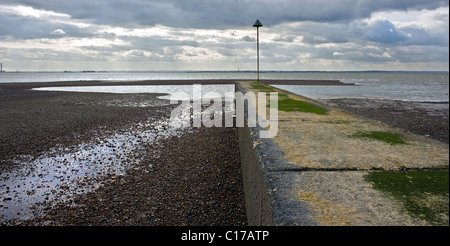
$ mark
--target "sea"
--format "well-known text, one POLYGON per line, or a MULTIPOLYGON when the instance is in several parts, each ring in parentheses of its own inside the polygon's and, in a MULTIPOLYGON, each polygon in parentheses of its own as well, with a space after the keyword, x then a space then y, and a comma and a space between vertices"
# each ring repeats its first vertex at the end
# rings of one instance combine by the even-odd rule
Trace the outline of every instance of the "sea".
MULTIPOLYGON (((352 98, 362 99, 366 98, 424 102, 449 103, 449 72, 395 72, 370 71, 366 72, 260 72, 260 80, 338 80, 344 83, 354 84, 357 86, 325 86, 303 85, 274 85, 279 88, 314 99, 329 99, 352 98)), ((84 82, 89 81, 130 81, 153 80, 208 80, 212 79, 223 80, 256 80, 256 72, 251 72, 195 71, 125 72, 104 72, 84 71, 82 72, 12 72, 0 73, 0 83, 47 82, 74 81, 84 82)), ((153 92, 156 87, 146 86, 143 88, 133 88, 137 91, 153 92)), ((160 86, 157 92, 173 91, 174 87, 161 88, 160 86)), ((102 88, 108 92, 121 92, 119 86, 112 89, 102 88)), ((94 88, 84 88, 88 91, 93 91, 94 88)), ((224 90, 231 90, 226 86, 224 90)), ((81 87, 76 90, 83 90, 81 87)))

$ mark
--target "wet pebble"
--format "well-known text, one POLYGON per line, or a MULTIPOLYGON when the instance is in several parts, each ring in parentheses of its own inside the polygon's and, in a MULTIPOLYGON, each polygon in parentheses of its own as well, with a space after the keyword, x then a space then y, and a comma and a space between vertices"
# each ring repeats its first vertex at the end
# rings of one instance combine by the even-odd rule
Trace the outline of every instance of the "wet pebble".
MULTIPOLYGON (((133 132, 137 139, 134 144, 146 145, 144 149, 137 150, 132 154, 141 159, 124 175, 115 174, 114 169, 96 172, 105 178, 94 179, 88 178, 90 166, 85 170, 77 167, 66 169, 72 157, 83 161, 89 156, 104 156, 104 152, 94 152, 85 145, 86 156, 68 157, 59 161, 55 166, 54 178, 64 181, 69 173, 82 171, 84 175, 73 181, 79 194, 65 201, 52 205, 51 200, 56 197, 65 198, 67 189, 52 189, 52 184, 46 184, 48 192, 43 194, 44 200, 40 205, 40 211, 44 213, 31 220, 19 223, 30 225, 218 225, 245 225, 246 221, 242 187, 236 128, 205 128, 195 129, 181 136, 174 137, 165 134, 169 128, 165 125, 161 125, 161 117, 169 117, 172 107, 161 107, 156 110, 147 110, 131 108, 124 110, 114 107, 96 106, 79 104, 77 110, 83 109, 83 114, 78 114, 78 118, 67 115, 58 106, 47 101, 47 97, 44 92, 40 99, 42 107, 49 110, 41 117, 46 117, 45 122, 36 122, 36 132, 19 133, 29 139, 42 139, 42 141, 21 141, 2 135, 1 148, 7 141, 15 150, 8 147, 5 151, 14 154, 26 154, 30 156, 30 160, 57 146, 62 152, 72 153, 77 144, 92 141, 110 150, 114 154, 105 158, 111 161, 120 157, 125 163, 135 158, 123 153, 117 153, 119 149, 110 143, 102 134, 114 132, 123 133, 133 132), (95 192, 83 193, 89 184, 96 187, 95 192), (154 128, 160 126, 144 135, 138 133, 144 128, 154 128), (99 126, 103 126, 101 132, 96 132, 99 126), (129 122, 145 122, 134 125, 129 122), (156 138, 158 144, 152 144, 156 138), (46 124, 53 125, 50 129, 46 124), (141 128, 135 132, 136 127, 141 128)), ((66 94, 53 94, 65 99, 66 111, 71 112, 70 104, 71 100, 83 100, 77 97, 93 98, 93 96, 66 94)), ((21 101, 26 110, 31 110, 33 106, 21 101)), ((45 177, 51 173, 41 172, 36 177, 45 177)), ((95 101, 108 96, 96 94, 95 101)), ((119 146, 128 146, 132 143, 123 142, 119 146)), ((103 159, 94 159, 94 163, 101 163, 103 159)), ((6 202, 13 199, 5 196, 6 202)), ((12 128, 13 124, 9 124, 6 128, 12 128)), ((34 190, 30 189, 30 197, 34 190)))

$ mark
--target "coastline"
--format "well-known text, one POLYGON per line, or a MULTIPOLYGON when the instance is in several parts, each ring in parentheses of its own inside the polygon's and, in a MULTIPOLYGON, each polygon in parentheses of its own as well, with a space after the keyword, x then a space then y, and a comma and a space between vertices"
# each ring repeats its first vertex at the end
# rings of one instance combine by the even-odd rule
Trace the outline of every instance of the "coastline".
MULTIPOLYGON (((245 210, 240 172, 239 153, 235 128, 202 128, 179 136, 163 139, 157 144, 148 143, 135 154, 144 158, 129 171, 129 175, 110 175, 89 182, 98 182, 102 184, 99 189, 58 204, 45 203, 37 212, 48 214, 28 221, 9 222, 2 219, 2 225, 245 225, 245 210)), ((145 81, 133 82, 64 82, 0 84, 0 98, 1 130, 0 147, 1 153, 0 168, 2 172, 18 168, 21 165, 12 161, 14 156, 23 155, 31 155, 36 158, 56 147, 69 148, 83 142, 91 142, 101 134, 112 134, 118 131, 130 131, 141 122, 167 118, 175 105, 167 105, 167 101, 157 99, 155 94, 124 94, 33 91, 30 87, 39 87, 79 85, 145 85, 151 82, 145 81), (142 102, 147 103, 146 107, 134 107, 142 102)), ((417 103, 364 100, 337 99, 324 102, 342 109, 387 123, 394 122, 401 128, 409 128, 420 127, 420 134, 439 138, 448 144, 448 107, 434 110, 421 107, 417 103)), ((163 81, 174 84, 230 84, 228 80, 191 81, 163 81)), ((34 192, 30 189, 22 195, 28 196, 34 192)), ((161 85, 162 81, 150 81, 161 85)), ((2 205, 1 210, 9 209, 2 205)), ((312 83, 300 81, 296 83, 312 83)))
MULTIPOLYGON (((415 219, 423 216, 413 212, 406 214, 403 208, 403 193, 398 197, 396 189, 411 189, 417 197, 407 194, 405 199, 413 199, 428 208, 429 194, 442 189, 442 199, 438 206, 443 209, 433 213, 448 224, 448 144, 423 137, 404 130, 392 127, 378 121, 366 118, 284 90, 270 88, 252 83, 241 82, 237 86, 240 91, 277 91, 285 95, 282 100, 287 101, 313 105, 328 110, 323 114, 318 109, 313 113, 306 107, 298 107, 293 110, 279 110, 278 117, 277 137, 270 139, 258 138, 258 128, 239 128, 242 139, 243 153, 248 153, 242 163, 245 167, 244 180, 247 194, 258 194, 247 199, 251 211, 252 225, 270 224, 285 225, 351 225, 355 226, 372 225, 386 226, 391 225, 403 226, 440 224, 435 220, 427 218, 427 222, 415 219), (366 175, 379 175, 386 177, 380 181, 385 188, 381 193, 373 183, 365 180, 366 175), (431 173, 439 177, 428 177, 420 182, 410 179, 408 175, 416 172, 422 177, 431 173), (392 187, 393 176, 400 173, 408 177, 392 187), (267 209, 272 209, 273 213, 264 213, 267 209), (438 183, 436 187, 431 183, 438 183)), ((370 103, 361 106, 367 107, 378 106, 370 103)))
MULTIPOLYGON (((0 89, 27 89, 45 87, 53 87, 76 86, 109 86, 144 85, 181 85, 200 84, 204 85, 209 84, 234 84, 237 79, 205 79, 203 80, 153 80, 131 81, 74 81, 52 82, 30 82, 4 83, 0 83, 0 89)), ((281 84, 304 85, 335 85, 342 86, 355 85, 351 83, 344 83, 337 80, 261 80, 262 83, 271 84, 281 84)))
POLYGON ((179 85, 202 84, 234 84, 235 80, 228 80, 216 79, 218 80, 211 79, 206 80, 153 80, 131 81, 73 81, 51 82, 28 82, 6 83, 0 83, 0 89, 12 89, 19 90, 36 88, 45 87, 62 87, 69 86, 67 87, 76 86, 113 86, 142 85, 179 85))
POLYGON ((180 135, 166 134, 169 127, 159 122, 169 118, 174 105, 169 105, 167 100, 157 99, 158 94, 129 94, 50 92, 23 89, 0 90, 0 114, 1 186, 0 217, 1 225, 216 225, 241 226, 246 225, 236 128, 209 128, 191 129, 180 135), (116 173, 117 166, 112 165, 102 174, 90 178, 82 175, 71 182, 72 174, 101 162, 109 163, 111 159, 121 165, 127 165, 125 174, 116 173), (68 163, 66 157, 79 152, 84 155, 101 157, 85 164, 68 163), (139 148, 131 148, 132 153, 125 153, 122 146, 128 142, 113 141, 116 135, 127 133, 139 148), (44 171, 29 165, 36 160, 46 159, 48 155, 55 160, 44 164, 52 167, 44 171), (153 140, 145 140, 141 133, 157 134, 153 140), (93 153, 89 152, 91 145, 100 146, 101 152, 93 153), (138 107, 142 102, 147 106, 138 107), (60 188, 55 184, 64 184, 60 188))

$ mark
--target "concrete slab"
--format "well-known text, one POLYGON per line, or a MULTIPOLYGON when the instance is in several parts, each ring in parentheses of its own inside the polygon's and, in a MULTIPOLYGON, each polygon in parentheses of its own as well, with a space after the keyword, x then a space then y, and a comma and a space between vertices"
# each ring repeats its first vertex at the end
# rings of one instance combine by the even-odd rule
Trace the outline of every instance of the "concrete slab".
POLYGON ((364 176, 368 172, 360 171, 306 171, 304 172, 276 172, 268 174, 268 181, 273 202, 273 208, 275 217, 279 219, 279 225, 292 225, 311 226, 315 225, 328 226, 402 226, 427 225, 426 222, 413 218, 403 212, 400 204, 394 200, 380 192, 372 188, 371 184, 364 180, 364 176))
MULTIPOLYGON (((252 204, 248 209, 248 215, 251 219, 250 225, 354 225, 358 226, 375 225, 426 225, 427 223, 412 218, 401 211, 401 206, 391 198, 373 189, 371 184, 365 181, 364 176, 371 170, 402 170, 406 168, 417 169, 441 167, 448 167, 449 161, 448 145, 399 129, 390 127, 377 121, 366 119, 292 93, 273 88, 271 88, 294 99, 312 103, 328 110, 328 115, 299 112, 279 112, 278 133, 274 139, 263 139, 259 137, 259 132, 264 129, 258 126, 239 128, 245 191, 247 202, 252 204), (371 132, 374 131, 397 133, 404 137, 406 144, 394 145, 373 139, 354 137, 358 132, 371 132)), ((250 91, 259 92, 252 86, 252 82, 237 82, 236 89, 244 93, 250 91)))

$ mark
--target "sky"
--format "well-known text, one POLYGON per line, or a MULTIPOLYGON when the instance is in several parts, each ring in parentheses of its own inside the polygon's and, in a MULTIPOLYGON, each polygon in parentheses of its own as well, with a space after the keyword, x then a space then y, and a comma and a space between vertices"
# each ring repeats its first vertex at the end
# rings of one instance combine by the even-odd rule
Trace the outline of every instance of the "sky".
POLYGON ((78 71, 82 70, 121 71, 181 70, 218 71, 256 70, 256 28, 252 27, 257 18, 264 25, 260 29, 260 70, 265 71, 358 71, 373 70, 418 71, 449 71, 449 0, 225 0, 18 0, 0 0, 0 61, 6 71, 78 71))

